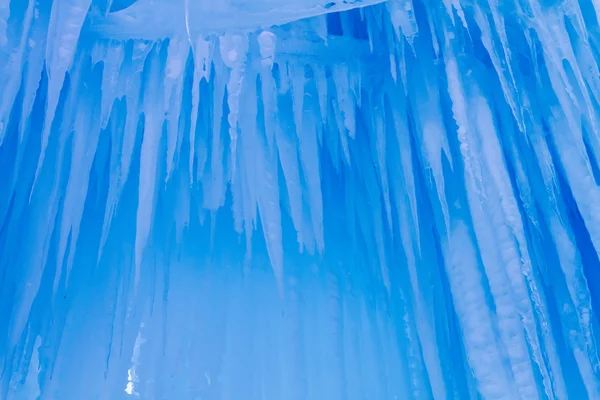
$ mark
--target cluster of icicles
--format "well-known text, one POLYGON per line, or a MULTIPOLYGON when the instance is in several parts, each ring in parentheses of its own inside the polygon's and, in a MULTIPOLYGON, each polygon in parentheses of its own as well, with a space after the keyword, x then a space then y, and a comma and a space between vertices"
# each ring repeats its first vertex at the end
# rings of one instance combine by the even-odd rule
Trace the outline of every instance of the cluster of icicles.
MULTIPOLYGON (((0 304, 14 304, 5 314, 11 322, 1 333, 5 368, 21 356, 7 352, 20 341, 46 265, 58 266, 53 281, 53 294, 69 282, 98 146, 104 134, 109 136, 108 185, 97 256, 100 260, 113 218, 134 163, 139 163, 134 252, 134 282, 138 282, 145 250, 149 247, 159 192, 176 186, 175 243, 192 223, 190 215, 214 215, 230 198, 235 228, 249 242, 260 224, 281 297, 285 297, 282 213, 291 218, 300 250, 313 254, 327 253, 324 219, 322 167, 329 162, 349 189, 337 195, 348 211, 347 225, 356 230, 376 266, 375 278, 390 295, 396 290, 391 268, 408 270, 412 311, 421 321, 416 328, 423 347, 436 347, 436 330, 423 259, 426 252, 440 252, 470 369, 481 398, 566 398, 584 389, 590 398, 600 397, 599 363, 595 338, 598 320, 591 308, 600 293, 590 283, 600 250, 600 197, 598 157, 600 153, 600 73, 598 69, 598 14, 590 2, 567 1, 544 5, 534 0, 499 2, 478 0, 463 6, 459 0, 444 1, 444 8, 425 2, 397 1, 340 14, 324 15, 283 26, 249 32, 171 37, 155 41, 102 39, 84 25, 90 1, 20 2, 23 6, 0 4, 0 164, 3 170, 0 188, 0 264, 6 281, 21 282, 18 291, 1 291, 0 304), (405 259, 402 265, 389 263, 391 249, 399 243, 405 259), (50 252, 48 243, 56 229, 58 247, 50 252), (564 356, 572 361, 573 371, 563 372, 564 356), (430 223, 424 224, 423 215, 431 210, 430 223), (430 238, 434 230, 440 248, 430 238)), ((437 353, 422 350, 434 398, 448 398, 437 353)))

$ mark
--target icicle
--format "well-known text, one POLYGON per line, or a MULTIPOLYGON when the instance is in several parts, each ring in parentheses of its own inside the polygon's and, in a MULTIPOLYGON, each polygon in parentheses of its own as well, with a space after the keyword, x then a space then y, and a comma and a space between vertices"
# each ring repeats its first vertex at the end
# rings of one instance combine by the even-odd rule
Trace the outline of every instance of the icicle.
POLYGON ((485 294, 480 283, 482 278, 477 267, 477 255, 466 225, 461 220, 452 223, 444 253, 447 264, 448 277, 453 296, 456 309, 464 338, 466 355, 477 386, 478 391, 483 397, 493 399, 507 399, 518 398, 519 395, 501 358, 501 353, 497 346, 489 307, 485 299, 485 294))
MULTIPOLYGON (((395 105, 400 105, 400 109, 404 109, 406 103, 402 95, 392 94, 390 102, 388 106, 391 110, 391 122, 393 125, 387 129, 394 129, 398 152, 400 156, 400 161, 402 168, 402 173, 405 186, 404 191, 408 197, 412 218, 412 225, 414 232, 414 236, 419 253, 420 251, 420 229, 417 205, 417 196, 415 182, 415 174, 413 169, 412 150, 409 128, 407 122, 406 117, 402 116, 395 105)), ((396 198, 396 203, 400 200, 396 198)))
POLYGON ((269 148, 271 150, 274 146, 274 138, 277 121, 277 99, 276 86, 272 71, 275 55, 276 37, 272 32, 264 31, 259 34, 257 39, 261 58, 261 73, 260 75, 262 87, 262 94, 264 111, 265 131, 269 148))
POLYGON ((316 64, 312 69, 314 76, 314 80, 316 84, 320 110, 321 121, 325 127, 327 124, 328 110, 329 104, 328 89, 328 85, 325 68, 316 64))
POLYGON ((436 92, 437 88, 435 84, 429 80, 427 71, 422 71, 422 77, 426 81, 416 89, 414 101, 416 108, 417 127, 419 135, 421 150, 425 159, 427 167, 431 169, 445 222, 448 227, 449 221, 449 208, 446 200, 444 172, 442 166, 442 156, 445 156, 452 165, 452 160, 447 137, 444 133, 444 128, 440 113, 439 97, 436 92))
POLYGON ((183 92, 184 72, 187 58, 190 48, 188 42, 179 38, 171 40, 169 44, 164 83, 164 110, 166 115, 167 125, 167 170, 166 179, 168 180, 173 172, 179 131, 179 122, 183 92))
MULTIPOLYGON (((549 396, 552 391, 553 382, 544 363, 544 352, 537 334, 536 317, 540 322, 543 332, 542 340, 548 340, 548 331, 549 317, 546 305, 539 289, 540 283, 535 275, 517 202, 514 197, 505 163, 500 152, 501 146, 497 135, 489 135, 489 127, 494 125, 491 116, 491 111, 482 100, 478 105, 480 109, 476 121, 482 146, 482 155, 498 190, 500 204, 507 229, 500 227, 497 231, 499 240, 503 241, 503 259, 513 287, 514 296, 526 335, 532 355, 532 359, 537 365, 542 376, 546 392, 549 396), (525 275, 526 282, 522 281, 525 275)), ((560 394, 566 394, 561 377, 555 377, 555 391, 560 394)), ((545 352, 552 358, 558 355, 552 354, 555 350, 547 343, 545 352)))
POLYGON ((482 41, 488 52, 500 81, 504 95, 512 111, 514 117, 521 131, 525 130, 522 110, 519 104, 518 88, 516 82, 512 66, 511 53, 509 47, 503 19, 499 15, 496 4, 492 2, 491 6, 495 24, 502 45, 503 59, 494 46, 491 28, 486 16, 482 13, 480 9, 476 9, 475 14, 475 18, 482 33, 482 41))
POLYGON ((297 233, 297 241, 299 246, 301 252, 304 245, 304 240, 302 227, 303 219, 302 188, 300 180, 300 172, 298 158, 298 153, 295 134, 292 127, 284 125, 282 121, 278 120, 278 123, 282 125, 276 129, 276 139, 277 149, 285 180, 290 204, 291 216, 294 227, 297 233))
POLYGON ((247 150, 244 154, 246 167, 242 169, 246 174, 255 172, 252 180, 248 181, 247 189, 255 191, 255 195, 247 196, 246 201, 250 202, 249 206, 254 206, 254 200, 258 206, 264 236, 269 256, 277 283, 279 294, 283 298, 283 257, 281 217, 277 171, 277 153, 271 150, 261 128, 257 123, 258 115, 257 116, 256 74, 252 73, 244 84, 245 90, 244 97, 244 110, 243 114, 244 124, 243 139, 247 150))
POLYGON ((48 76, 48 99, 42 135, 42 142, 40 155, 34 179, 34 186, 44 161, 50 133, 55 114, 57 109, 60 93, 65 79, 65 75, 71 66, 76 52, 79 36, 88 10, 93 0, 62 0, 53 3, 49 28, 51 34, 48 38, 46 53, 46 61, 48 76))
MULTIPOLYGON (((204 207, 212 211, 216 211, 223 203, 225 199, 226 184, 224 151, 225 151, 222 141, 222 130, 223 104, 226 88, 225 66, 221 64, 222 60, 215 68, 217 70, 213 85, 212 118, 212 145, 210 151, 211 157, 210 172, 203 183, 205 189, 204 207)), ((198 176, 200 176, 201 170, 203 166, 198 166, 198 176)))
POLYGON ((139 188, 136 222, 135 253, 134 258, 135 265, 134 286, 137 291, 141 276, 141 265, 143 261, 143 255, 153 226, 157 175, 158 151, 162 134, 163 114, 160 112, 163 100, 161 91, 156 83, 162 71, 159 65, 160 49, 157 44, 151 56, 147 85, 148 93, 144 100, 143 110, 145 120, 143 137, 141 146, 139 188))
POLYGON ((526 332, 534 335, 536 330, 529 295, 521 269, 521 257, 514 241, 514 237, 508 226, 507 220, 515 217, 510 215, 508 194, 505 187, 492 187, 492 182, 501 185, 499 181, 503 162, 498 153, 499 143, 490 138, 490 128, 495 125, 485 100, 473 92, 471 111, 474 116, 475 128, 482 138, 478 149, 471 149, 487 161, 487 172, 475 155, 474 160, 489 178, 485 179, 485 194, 471 200, 472 193, 468 193, 471 210, 474 220, 475 233, 480 244, 480 250, 492 294, 496 303, 500 336, 505 345, 521 397, 537 397, 538 393, 531 359, 528 355, 528 350, 534 353, 534 357, 540 357, 538 344, 525 342, 522 331, 524 326, 526 332), (485 208, 485 212, 490 218, 485 227, 486 219, 480 212, 481 208, 485 208), (498 244, 498 251, 492 251, 494 242, 498 244), (517 319, 514 310, 516 308, 521 317, 517 319))
POLYGON ((360 197, 361 204, 356 210, 358 217, 359 226, 361 226, 365 238, 372 238, 374 249, 379 266, 382 282, 387 291, 388 295, 391 295, 392 290, 390 277, 384 243, 383 214, 381 207, 380 195, 374 166, 372 161, 364 155, 357 160, 358 168, 360 168, 365 191, 365 195, 360 197))
POLYGON ((350 92, 350 86, 348 74, 349 74, 347 66, 343 65, 335 65, 332 70, 333 79, 335 83, 336 89, 338 108, 343 116, 344 125, 351 139, 355 137, 355 104, 350 92))
MULTIPOLYGON (((200 104, 200 83, 203 78, 208 80, 210 76, 210 70, 212 62, 211 56, 213 44, 211 39, 199 38, 192 48, 194 59, 194 71, 192 87, 192 106, 190 136, 190 149, 189 166, 190 184, 192 184, 196 175, 194 169, 195 152, 196 146, 195 142, 196 130, 198 119, 198 112, 200 104)), ((203 169, 203 165, 198 165, 198 179, 203 169)), ((217 107, 222 107, 219 102, 217 107)))
POLYGON ((136 136, 138 128, 138 123, 141 111, 141 101, 140 96, 142 84, 142 70, 153 47, 151 43, 135 45, 132 63, 132 70, 128 73, 132 75, 127 81, 125 85, 125 94, 127 102, 127 118, 122 146, 121 163, 121 167, 123 183, 129 175, 136 136))
POLYGON ((28 40, 27 66, 25 68, 23 82, 21 90, 23 91, 23 98, 19 130, 19 143, 22 143, 29 125, 29 118, 33 107, 35 96, 40 84, 41 76, 44 66, 45 51, 47 40, 47 33, 48 29, 50 4, 44 4, 44 7, 39 7, 35 10, 30 34, 28 40))
POLYGON ((261 66, 265 68, 272 68, 274 61, 275 57, 276 41, 276 35, 269 31, 263 31, 258 35, 257 40, 259 45, 259 49, 261 57, 261 66))
POLYGON ((231 164, 233 169, 232 176, 235 176, 235 171, 237 150, 238 122, 240 107, 240 103, 239 99, 242 84, 246 70, 246 64, 249 42, 248 35, 234 35, 226 34, 219 39, 221 57, 225 65, 230 69, 229 80, 227 84, 227 101, 229 110, 228 119, 231 144, 231 155, 232 159, 231 164))
POLYGON ((287 65, 289 76, 291 93, 292 95, 293 120, 296 127, 297 134, 303 130, 304 116, 305 86, 306 82, 304 70, 295 66, 287 65))
MULTIPOLYGON (((65 278, 68 282, 74 259, 75 249, 78 242, 85 202, 88 190, 89 176, 95 156, 101 129, 102 120, 94 110, 98 99, 91 98, 84 100, 84 104, 78 104, 77 111, 73 125, 72 150, 71 163, 67 185, 64 197, 62 220, 60 226, 60 235, 57 261, 57 265, 63 265, 68 242, 70 242, 69 252, 67 257, 65 278)), ((58 271, 55 280, 54 293, 56 290, 60 276, 60 271, 58 271)), ((74 98, 81 97, 84 88, 78 90, 77 94, 74 98)), ((96 94, 89 93, 88 98, 96 94)))
POLYGON ((414 39, 418 32, 418 27, 413 8, 412 0, 394 0, 386 3, 390 17, 390 20, 397 38, 398 42, 402 43, 405 36, 412 48, 414 39))
POLYGON ((118 90, 117 86, 119 82, 119 74, 125 57, 123 45, 111 42, 105 46, 97 47, 93 51, 101 54, 96 54, 96 58, 93 62, 103 61, 104 65, 101 93, 102 97, 100 116, 102 129, 106 128, 108 124, 114 102, 116 99, 118 90))
POLYGON ((387 149, 387 142, 386 137, 387 133, 385 127, 385 111, 383 101, 383 93, 374 90, 373 98, 369 101, 369 105, 371 120, 371 132, 374 136, 375 146, 373 153, 373 163, 376 165, 379 177, 381 190, 383 197, 388 226, 392 230, 392 219, 390 195, 388 174, 387 169, 387 159, 386 155, 387 149))
POLYGON ((310 19, 310 27, 318 36, 324 43, 326 46, 328 42, 327 25, 327 19, 325 14, 323 15, 317 16, 310 19))
POLYGON ((141 103, 139 98, 141 87, 141 73, 147 57, 153 47, 150 43, 134 45, 131 60, 126 61, 119 82, 119 87, 125 99, 125 122, 122 134, 116 129, 113 130, 113 138, 111 152, 111 171, 109 179, 109 185, 98 256, 100 258, 109 233, 115 211, 123 188, 128 179, 138 130, 138 126, 141 109, 141 103))
POLYGON ((311 99, 311 103, 305 104, 304 100, 305 94, 305 79, 303 71, 298 71, 294 66, 291 70, 292 92, 294 101, 293 105, 294 111, 294 120, 296 127, 296 133, 298 141, 298 149, 302 166, 303 174, 306 181, 310 205, 310 211, 313 233, 319 252, 322 252, 324 248, 323 227, 323 213, 319 155, 317 139, 317 129, 320 129, 317 120, 314 107, 319 107, 315 104, 315 99, 311 99))
POLYGON ((477 151, 469 148, 470 144, 468 138, 470 129, 470 119, 468 116, 469 108, 467 98, 463 88, 456 59, 453 58, 453 55, 450 51, 445 61, 446 71, 448 79, 448 87, 449 95, 452 101, 452 109, 457 128, 457 135, 460 142, 460 150, 464 160, 465 167, 465 171, 469 179, 473 180, 477 192, 479 196, 483 197, 483 190, 482 173, 478 164, 473 162, 471 155, 477 151))
MULTIPOLYGON (((345 126, 344 116, 340 108, 340 105, 335 96, 332 96, 333 98, 330 106, 333 112, 330 118, 335 118, 335 122, 336 128, 334 131, 339 135, 339 141, 341 145, 343 152, 345 164, 349 166, 351 165, 351 160, 349 144, 349 140, 346 127, 345 126)), ((332 79, 328 79, 327 84, 328 88, 328 93, 336 93, 338 87, 332 87, 336 85, 332 79)), ((324 126, 328 126, 327 124, 324 126)))
POLYGON ((15 99, 21 83, 21 72, 23 64, 23 58, 26 52, 26 49, 29 44, 28 36, 32 23, 34 11, 34 0, 29 0, 20 29, 22 33, 20 37, 11 38, 10 43, 6 35, 6 19, 2 17, 2 13, 3 9, 9 12, 8 8, 9 4, 4 5, 0 5, 0 49, 8 45, 12 50, 6 56, 0 58, 0 72, 1 76, 0 81, 0 89, 2 92, 2 97, 0 100, 0 145, 3 141, 7 130, 8 120, 15 99))

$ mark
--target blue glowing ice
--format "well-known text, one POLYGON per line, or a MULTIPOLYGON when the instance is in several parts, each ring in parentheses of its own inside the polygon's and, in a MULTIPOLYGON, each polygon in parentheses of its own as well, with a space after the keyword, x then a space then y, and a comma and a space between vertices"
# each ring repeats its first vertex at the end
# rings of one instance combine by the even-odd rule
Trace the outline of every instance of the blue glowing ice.
POLYGON ((219 400, 600 399, 600 364, 598 350, 600 291, 600 4, 599 0, 137 0, 0 0, 0 400, 116 400, 120 399, 219 400))

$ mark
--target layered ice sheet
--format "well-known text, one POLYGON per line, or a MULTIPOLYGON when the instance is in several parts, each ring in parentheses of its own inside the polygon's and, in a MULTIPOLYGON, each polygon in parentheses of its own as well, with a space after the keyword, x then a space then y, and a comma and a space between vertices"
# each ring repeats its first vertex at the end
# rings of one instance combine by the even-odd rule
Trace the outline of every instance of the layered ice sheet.
POLYGON ((119 2, 107 0, 110 4, 100 7, 90 14, 89 30, 104 38, 109 37, 125 40, 135 38, 142 39, 156 39, 184 35, 194 36, 202 34, 251 31, 260 28, 283 24, 305 18, 362 7, 383 2, 385 0, 346 0, 338 1, 316 0, 264 0, 260 1, 246 0, 227 0, 223 1, 205 0, 124 0, 119 2))
POLYGON ((593 0, 540 1, 536 0, 396 0, 360 8, 375 2, 158 0, 0 0, 0 399, 226 399, 231 400, 538 399, 600 399, 600 376, 597 341, 600 294, 600 141, 599 4, 593 0))

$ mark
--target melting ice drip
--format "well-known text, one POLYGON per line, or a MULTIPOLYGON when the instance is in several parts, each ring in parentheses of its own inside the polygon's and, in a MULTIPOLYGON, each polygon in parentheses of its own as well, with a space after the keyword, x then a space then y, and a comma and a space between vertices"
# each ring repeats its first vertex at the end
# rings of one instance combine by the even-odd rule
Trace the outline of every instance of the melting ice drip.
POLYGON ((376 2, 267 1, 184 1, 0 0, 0 399, 119 399, 130 395, 145 399, 435 399, 600 398, 598 347, 600 220, 600 94, 598 5, 594 1, 394 0, 364 8, 376 2))

